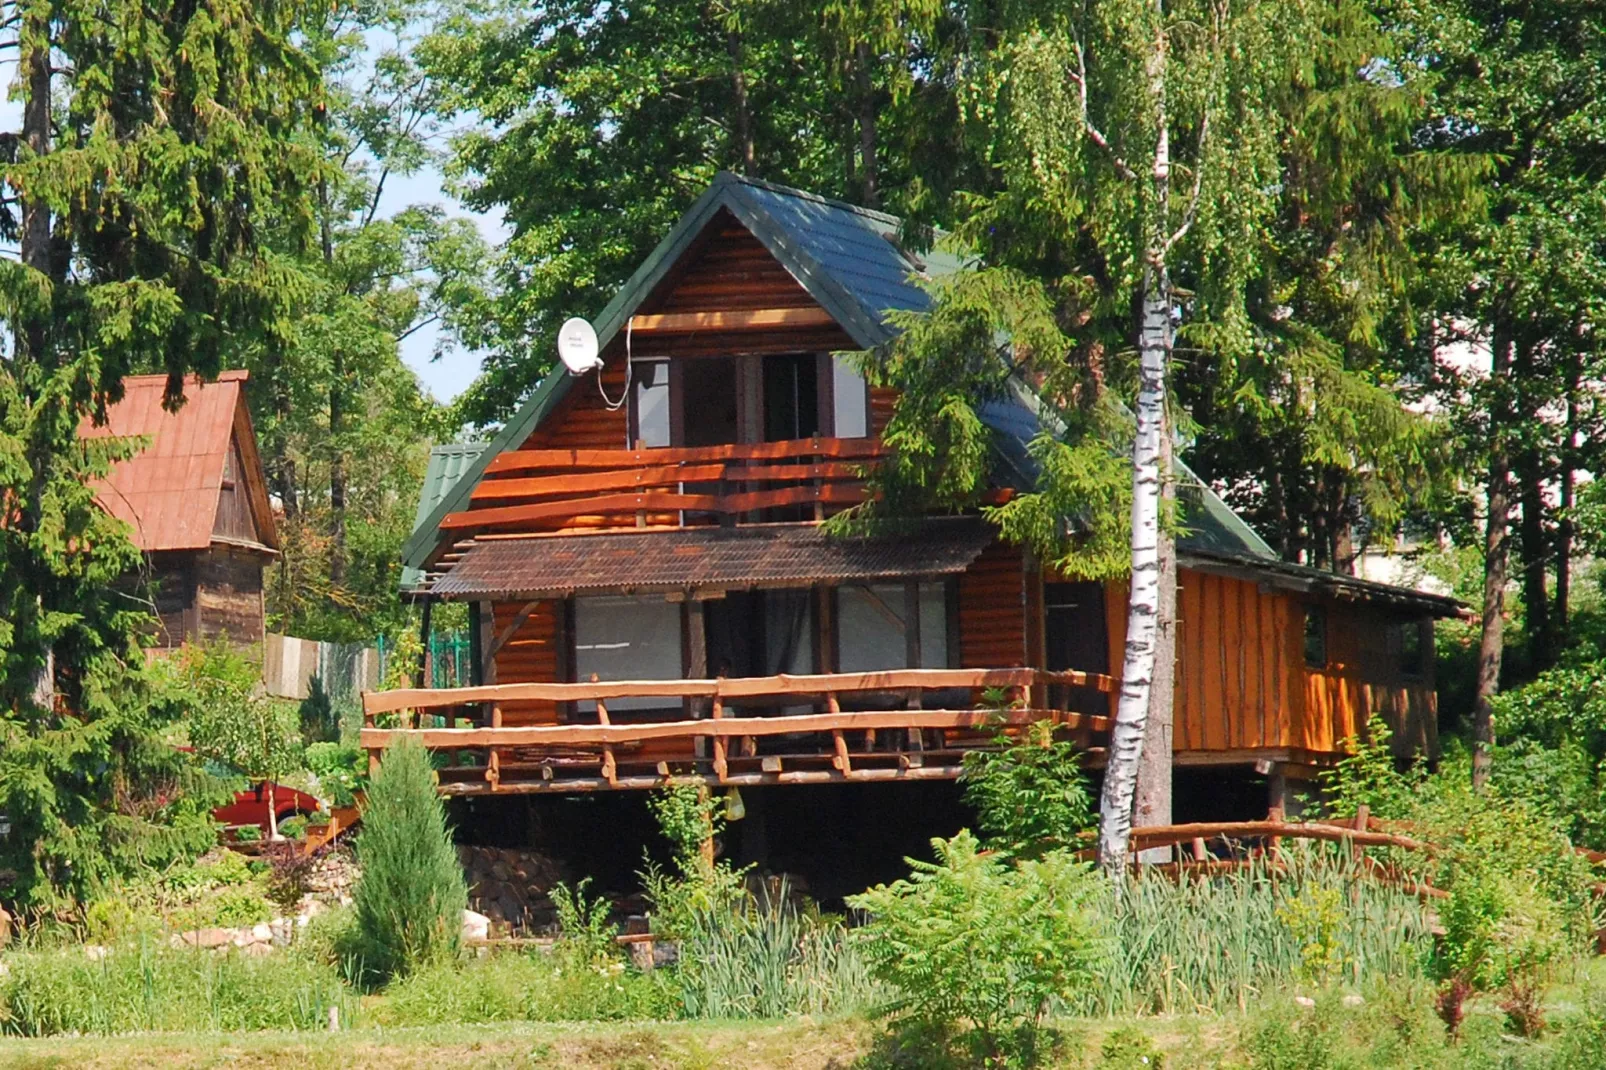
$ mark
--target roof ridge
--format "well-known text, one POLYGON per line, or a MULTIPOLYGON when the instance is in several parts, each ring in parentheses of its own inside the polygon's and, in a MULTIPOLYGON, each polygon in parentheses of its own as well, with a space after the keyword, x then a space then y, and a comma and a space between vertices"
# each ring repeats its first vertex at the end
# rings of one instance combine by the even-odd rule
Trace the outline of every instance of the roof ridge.
MULTIPOLYGON (((250 372, 246 369, 228 369, 218 373, 215 379, 208 379, 196 372, 187 372, 183 377, 185 382, 195 381, 199 385, 211 385, 219 383, 248 381, 250 372)), ((146 373, 124 376, 121 381, 125 387, 130 384, 141 384, 158 382, 165 383, 169 378, 168 373, 146 373)))
POLYGON ((860 206, 844 200, 829 197, 770 181, 737 174, 729 171, 720 171, 715 181, 745 185, 843 210, 896 226, 904 225, 905 218, 881 210, 860 206))

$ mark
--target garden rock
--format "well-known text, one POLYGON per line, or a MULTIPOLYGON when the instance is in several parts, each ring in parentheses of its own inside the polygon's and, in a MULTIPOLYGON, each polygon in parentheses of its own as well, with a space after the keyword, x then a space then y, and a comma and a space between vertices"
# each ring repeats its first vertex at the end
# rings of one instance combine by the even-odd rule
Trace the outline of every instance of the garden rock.
POLYGON ((488 916, 472 910, 464 910, 461 935, 464 940, 472 941, 488 939, 490 930, 491 920, 488 916))
POLYGON ((468 886, 470 907, 491 919, 491 925, 499 931, 539 931, 551 926, 557 918, 548 892, 567 877, 558 862, 536 850, 459 845, 456 852, 468 886))
POLYGON ((235 931, 221 928, 207 928, 177 934, 174 939, 175 943, 187 946, 202 948, 217 948, 231 944, 236 936, 235 931))

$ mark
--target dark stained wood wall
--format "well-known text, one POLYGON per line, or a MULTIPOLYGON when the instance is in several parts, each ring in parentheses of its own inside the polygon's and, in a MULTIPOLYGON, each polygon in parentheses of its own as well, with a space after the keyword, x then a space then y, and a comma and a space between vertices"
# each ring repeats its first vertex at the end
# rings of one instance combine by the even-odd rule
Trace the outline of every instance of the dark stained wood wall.
POLYGON ((238 441, 232 439, 226 459, 223 481, 219 491, 213 530, 215 536, 259 544, 263 541, 252 508, 248 491, 243 474, 244 466, 238 441))
POLYGON ((994 542, 959 578, 959 668, 1006 668, 1028 665, 1025 604, 1025 570, 1021 549, 994 542))
POLYGON ((214 545, 211 550, 197 556, 195 572, 196 590, 196 615, 201 640, 210 640, 226 635, 230 642, 246 644, 262 642, 264 628, 263 584, 262 579, 264 559, 257 553, 214 545))

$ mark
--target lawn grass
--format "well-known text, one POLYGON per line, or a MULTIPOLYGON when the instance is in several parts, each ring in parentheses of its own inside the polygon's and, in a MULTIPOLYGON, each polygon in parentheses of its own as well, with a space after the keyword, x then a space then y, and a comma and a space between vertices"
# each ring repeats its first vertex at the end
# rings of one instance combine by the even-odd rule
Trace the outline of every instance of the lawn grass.
POLYGON ((25 1040, 0 1038, 0 1066, 8 1070, 130 1070, 159 1067, 174 1070, 290 1068, 297 1070, 484 1068, 670 1070, 742 1066, 763 1070, 787 1068, 810 1070, 849 1066, 870 1047, 873 1029, 860 1020, 821 1022, 797 1019, 776 1023, 497 1023, 492 1025, 353 1030, 336 1033, 165 1034, 25 1040))

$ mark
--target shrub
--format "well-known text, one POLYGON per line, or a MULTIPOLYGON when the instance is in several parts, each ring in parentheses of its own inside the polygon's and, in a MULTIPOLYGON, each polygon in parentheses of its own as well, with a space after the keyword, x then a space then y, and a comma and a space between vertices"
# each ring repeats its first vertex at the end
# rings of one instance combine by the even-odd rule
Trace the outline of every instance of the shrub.
POLYGON ((962 1027, 959 1039, 990 1064, 1000 1064, 1038 1049, 1043 1021, 1056 1001, 1070 999, 1090 985, 1107 948, 1099 923, 1109 904, 1106 888, 1090 867, 1065 852, 1049 852, 1040 859, 1014 863, 983 853, 974 835, 964 830, 950 840, 933 840, 936 863, 913 861, 911 879, 877 887, 848 901, 871 918, 856 937, 873 975, 894 989, 884 1012, 922 1025, 962 1027))
POLYGON ((262 841, 262 831, 257 825, 243 825, 233 830, 234 839, 240 843, 255 843, 262 841))
POLYGON ((331 799, 336 806, 347 807, 355 805, 357 793, 366 789, 368 764, 366 753, 358 747, 331 742, 316 742, 306 748, 305 763, 308 771, 316 777, 319 791, 331 799))
POLYGON ((579 966, 600 967, 617 961, 621 958, 616 939, 616 928, 611 920, 611 905, 603 896, 589 901, 584 893, 591 880, 586 877, 572 889, 560 882, 551 889, 550 896, 556 911, 560 927, 559 951, 564 959, 579 966))
POLYGON ((665 872, 648 859, 639 877, 653 909, 653 932, 667 939, 678 940, 692 933, 705 916, 734 911, 745 897, 743 870, 736 870, 727 863, 714 861, 703 853, 703 844, 725 827, 720 805, 701 784, 683 782, 670 784, 649 796, 649 806, 659 824, 660 830, 673 847, 673 872, 665 872))
POLYGON ((1025 735, 1017 741, 1000 734, 996 751, 973 751, 965 755, 962 779, 965 802, 974 810, 989 847, 1032 857, 1052 848, 1072 846, 1081 832, 1092 825, 1092 801, 1074 745, 1054 738, 1055 726, 1043 720, 1029 726, 1025 735))
POLYGON ((467 897, 464 876, 451 841, 426 750, 410 738, 389 749, 371 787, 356 847, 362 873, 354 892, 356 927, 364 969, 381 979, 404 974, 430 962, 450 958, 457 949, 467 897))

